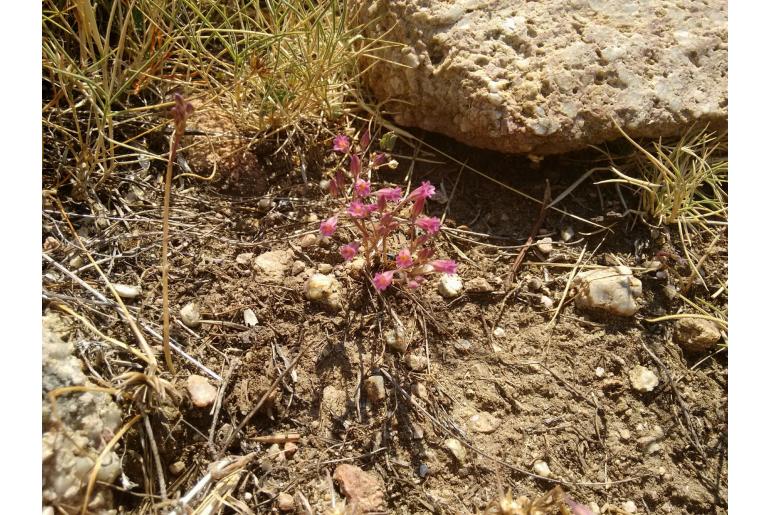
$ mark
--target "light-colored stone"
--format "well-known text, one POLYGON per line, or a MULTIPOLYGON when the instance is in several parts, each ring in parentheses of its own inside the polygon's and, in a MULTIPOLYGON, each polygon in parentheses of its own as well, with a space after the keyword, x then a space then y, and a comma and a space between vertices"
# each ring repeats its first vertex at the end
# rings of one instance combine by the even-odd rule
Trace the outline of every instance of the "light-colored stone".
POLYGON ((605 376, 605 369, 602 367, 597 367, 595 370, 595 374, 597 378, 601 378, 605 376))
POLYGON ((278 494, 276 501, 276 505, 279 511, 284 512, 295 512, 295 502, 293 496, 285 492, 282 492, 278 494))
POLYGON ((703 353, 707 352, 713 348, 721 338, 721 334, 716 324, 708 320, 696 318, 683 318, 676 321, 674 328, 674 341, 687 351, 695 353, 703 353))
POLYGON ((383 488, 379 479, 372 473, 366 472, 356 466, 348 464, 343 464, 336 467, 332 478, 338 483, 343 494, 346 498, 346 505, 351 507, 355 506, 358 513, 381 512, 384 507, 384 497, 383 488))
POLYGON ((461 465, 465 463, 467 455, 465 447, 456 439, 452 438, 449 438, 444 441, 444 447, 448 449, 454 457, 461 465))
POLYGON ((327 274, 331 273, 333 269, 332 265, 331 265, 327 263, 320 263, 317 268, 319 273, 326 274, 327 274))
POLYGON ((574 236, 575 232, 572 226, 566 226, 561 230, 560 235, 563 242, 567 242, 571 240, 574 236))
POLYGON ((317 302, 335 311, 342 308, 341 286, 337 279, 331 276, 317 273, 308 278, 305 288, 305 295, 308 300, 317 302))
POLYGON ((198 306, 195 302, 190 302, 183 307, 179 312, 181 321, 188 327, 193 328, 198 328, 201 324, 201 317, 200 312, 198 306))
POLYGON ((493 331, 493 336, 496 338, 503 338, 506 334, 504 329, 500 327, 496 327, 493 331))
POLYGON ((142 293, 141 287, 133 285, 117 284, 113 284, 113 287, 119 296, 124 299, 129 299, 129 300, 138 298, 142 293))
POLYGON ((247 308, 243 314, 244 318, 244 322, 247 327, 254 327, 258 324, 258 320, 256 315, 251 308, 247 308))
POLYGON ((412 393, 421 399, 428 400, 428 392, 426 386, 422 383, 417 383, 412 386, 412 393))
POLYGON ((405 358, 406 366, 410 369, 414 371, 421 371, 427 368, 428 361, 426 357, 418 354, 410 353, 405 358))
POLYGON ((489 293, 494 291, 493 287, 485 278, 481 277, 475 277, 467 281, 465 288, 469 293, 489 293))
POLYGON ((217 397, 217 388, 210 384, 206 378, 198 375, 192 375, 188 377, 186 385, 192 401, 193 405, 199 408, 205 408, 211 405, 217 397))
POLYGON ((397 44, 382 46, 364 78, 379 101, 389 101, 396 123, 438 132, 470 145, 507 152, 537 154, 562 153, 621 137, 614 121, 633 138, 666 136, 681 133, 695 123, 711 123, 711 129, 727 126, 727 2, 716 0, 656 3, 652 6, 619 0, 571 2, 556 0, 516 3, 501 1, 380 0, 376 2, 356 0, 350 10, 365 27, 364 37, 384 38, 397 44))
POLYGON ((641 365, 637 365, 629 372, 629 376, 632 387, 636 390, 642 392, 650 392, 654 390, 659 383, 659 379, 655 373, 649 369, 641 365))
POLYGON ((553 251, 553 241, 551 237, 547 237, 541 239, 537 241, 535 245, 538 251, 547 256, 553 251))
POLYGON ((540 302, 543 307, 544 308, 548 310, 552 309, 554 305, 554 300, 546 295, 542 295, 540 298, 540 302))
POLYGON ((186 467, 185 463, 182 461, 176 461, 169 466, 169 471, 172 475, 177 476, 183 472, 186 467))
POLYGON ((315 234, 307 234, 299 239, 299 244, 301 248, 306 249, 312 247, 318 243, 318 236, 315 234))
POLYGON ((469 426, 472 431, 482 433, 492 433, 500 426, 500 420, 486 412, 478 412, 470 417, 469 422, 469 426))
POLYGON ((622 510, 623 510, 627 513, 631 514, 636 513, 638 509, 634 501, 629 500, 624 502, 621 505, 622 510))
POLYGON ((580 308, 603 311, 620 316, 633 316, 639 308, 635 300, 642 295, 642 285, 629 268, 624 266, 613 266, 615 267, 602 268, 580 273, 575 277, 574 286, 576 291, 575 304, 580 308))
POLYGON ((404 353, 408 347, 409 341, 406 335, 406 330, 399 326, 392 330, 387 331, 385 334, 385 340, 388 347, 399 353, 404 353))
POLYGON ((459 296, 463 288, 463 283, 459 276, 455 274, 443 274, 439 280, 438 291, 444 298, 453 298, 459 296))
POLYGON ((549 467, 547 463, 541 460, 539 460, 534 463, 533 468, 533 472, 536 474, 546 478, 551 476, 551 472, 549 467))
POLYGON ((261 254, 255 258, 254 262, 255 268, 260 276, 265 279, 272 281, 281 281, 289 267, 293 264, 294 258, 293 252, 289 250, 275 250, 261 254))
POLYGON ((241 253, 236 256, 236 264, 244 266, 250 266, 252 263, 254 257, 254 253, 248 252, 250 253, 241 253))
POLYGON ((291 274, 294 276, 298 275, 304 271, 306 267, 305 263, 304 262, 300 260, 296 260, 292 265, 291 274))
POLYGON ((365 379, 364 388, 368 399, 373 402, 379 402, 385 399, 386 395, 386 392, 384 384, 384 378, 378 374, 365 379))

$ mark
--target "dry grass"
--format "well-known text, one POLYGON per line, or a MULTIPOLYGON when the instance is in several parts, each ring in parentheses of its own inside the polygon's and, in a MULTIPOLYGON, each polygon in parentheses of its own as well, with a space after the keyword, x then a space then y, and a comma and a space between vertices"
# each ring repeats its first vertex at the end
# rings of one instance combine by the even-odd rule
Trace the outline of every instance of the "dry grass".
POLYGON ((134 0, 125 2, 45 0, 43 6, 43 81, 44 169, 48 188, 56 189, 71 181, 75 198, 86 198, 117 170, 151 160, 162 161, 168 146, 158 141, 164 135, 171 93, 176 91, 228 113, 240 130, 261 137, 289 129, 301 131, 306 124, 331 120, 346 111, 350 90, 357 85, 357 58, 381 43, 362 40, 359 28, 347 26, 344 1, 312 2, 308 0, 248 2, 134 0))

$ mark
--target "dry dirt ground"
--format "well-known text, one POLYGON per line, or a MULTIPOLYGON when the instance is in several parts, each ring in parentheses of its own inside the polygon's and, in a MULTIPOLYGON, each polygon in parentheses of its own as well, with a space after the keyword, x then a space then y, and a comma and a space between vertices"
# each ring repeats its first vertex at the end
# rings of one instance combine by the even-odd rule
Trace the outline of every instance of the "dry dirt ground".
MULTIPOLYGON (((411 167, 412 148, 400 145, 402 167, 379 175, 378 180, 398 184, 407 176, 441 185, 448 198, 428 202, 428 214, 447 218, 438 254, 456 259, 464 283, 482 277, 493 287, 491 292, 465 293, 450 302, 437 294, 435 278, 414 293, 392 289, 380 298, 367 283, 350 276, 334 246, 312 243, 319 222, 335 207, 318 186, 323 173, 336 159, 321 148, 307 162, 306 181, 293 163, 259 155, 250 173, 263 174, 258 181, 243 177, 222 184, 185 179, 176 182, 172 202, 171 277, 172 337, 184 350, 222 378, 219 410, 197 409, 185 398, 178 407, 165 406, 152 412, 151 420, 171 498, 185 493, 201 478, 233 427, 238 425, 276 377, 304 349, 294 372, 285 376, 275 394, 229 446, 228 454, 258 453, 231 492, 255 514, 273 511, 277 493, 302 494, 320 514, 331 506, 331 475, 338 464, 351 463, 381 478, 386 513, 476 513, 505 490, 536 498, 558 484, 577 502, 604 507, 606 513, 622 513, 632 500, 639 513, 727 513, 727 351, 712 356, 687 354, 671 341, 671 322, 649 323, 643 319, 690 310, 681 300, 665 295, 667 281, 641 268, 659 249, 681 255, 677 234, 647 226, 624 209, 615 187, 582 184, 558 207, 595 225, 549 210, 541 227, 555 242, 548 257, 530 248, 510 290, 503 287, 516 257, 538 217, 540 205, 462 167, 423 152, 411 167), (642 309, 634 318, 614 318, 577 310, 568 294, 558 317, 549 325, 582 249, 582 265, 628 265, 643 283, 642 309), (308 273, 330 264, 344 288, 345 310, 333 314, 304 299, 303 288, 308 273), (276 250, 293 253, 282 279, 260 276, 240 254, 276 250), (254 437, 299 432, 296 454, 285 459, 270 457, 270 443, 258 443, 254 437), (632 390, 627 373, 640 363, 660 376, 660 384, 651 394, 632 390), (406 356, 392 350, 385 340, 394 327, 392 312, 403 322, 408 346, 406 356), (186 329, 178 319, 181 306, 197 301, 204 323, 197 329, 186 329), (362 386, 375 373, 384 376, 385 399, 374 403, 362 386), (462 463, 444 446, 449 437, 465 443, 466 455, 462 463), (537 460, 548 464, 551 477, 543 480, 530 475, 537 460), (259 324, 248 328, 242 315, 247 308, 254 311, 259 324), (569 225, 576 235, 566 243, 559 236, 569 225), (169 468, 180 461, 185 468, 175 476, 169 468), (550 310, 541 303, 543 294, 555 302, 550 310)), ((144 293, 129 306, 148 326, 160 331, 161 295, 158 261, 160 242, 161 169, 137 167, 121 176, 101 199, 108 211, 95 213, 93 205, 66 200, 64 208, 113 283, 140 284, 144 293)), ((495 179, 540 200, 548 178, 554 198, 590 167, 597 156, 591 153, 549 158, 536 166, 528 160, 466 149, 438 137, 430 141, 495 179)), ((154 463, 139 423, 118 446, 132 490, 115 486, 116 502, 127 512, 152 513, 146 493, 158 494, 154 463)), ((94 301, 76 284, 46 264, 42 286, 50 299, 66 302, 105 332, 131 343, 131 334, 111 309, 94 301)), ((78 352, 92 373, 107 379, 133 367, 130 356, 100 342, 79 326, 78 352)), ((73 240, 54 205, 44 207, 43 234, 49 256, 73 269, 79 269, 73 240)), ((727 229, 702 269, 706 284, 726 275, 727 229)), ((175 353, 177 376, 164 375, 183 393, 188 375, 206 373, 175 353)), ((691 250, 699 256, 711 240, 696 232, 691 250)), ((102 287, 92 267, 77 273, 91 285, 102 287)), ((671 264, 669 278, 687 272, 671 264)), ((713 302, 726 306, 724 294, 713 302)))

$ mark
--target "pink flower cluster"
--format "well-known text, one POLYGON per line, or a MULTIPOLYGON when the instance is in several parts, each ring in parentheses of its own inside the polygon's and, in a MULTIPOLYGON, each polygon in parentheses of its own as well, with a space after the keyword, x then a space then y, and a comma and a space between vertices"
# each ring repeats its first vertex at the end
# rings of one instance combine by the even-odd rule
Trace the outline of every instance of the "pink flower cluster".
MULTIPOLYGON (((439 218, 424 215, 425 202, 435 194, 435 187, 426 180, 406 196, 400 187, 384 187, 373 191, 369 177, 372 171, 388 163, 388 157, 381 153, 370 155, 367 162, 368 174, 361 174, 364 168, 362 159, 347 136, 338 134, 333 141, 333 150, 349 157, 347 173, 339 169, 330 183, 330 191, 332 195, 345 198, 347 203, 344 210, 321 222, 320 231, 323 236, 329 237, 336 233, 340 217, 345 217, 359 238, 340 247, 339 252, 347 262, 361 254, 369 271, 382 270, 374 274, 372 282, 377 291, 385 291, 394 281, 413 289, 419 287, 430 273, 456 273, 457 265, 453 260, 434 259, 433 239, 442 227, 439 218), (394 243, 396 234, 401 234, 408 241, 396 250, 394 243)), ((371 142, 370 134, 366 130, 359 142, 359 153, 365 154, 371 142)))

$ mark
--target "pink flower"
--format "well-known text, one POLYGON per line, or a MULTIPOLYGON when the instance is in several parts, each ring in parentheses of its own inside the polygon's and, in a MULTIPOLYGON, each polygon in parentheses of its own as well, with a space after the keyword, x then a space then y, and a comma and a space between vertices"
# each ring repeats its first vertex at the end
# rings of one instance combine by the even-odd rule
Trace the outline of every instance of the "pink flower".
POLYGON ((372 159, 371 164, 372 168, 376 169, 388 163, 386 154, 380 153, 375 153, 372 159))
POLYGON ((375 192, 378 199, 382 198, 386 201, 396 201, 400 200, 402 193, 401 187, 396 187, 394 188, 383 188, 375 192))
POLYGON ((410 267, 413 263, 412 257, 410 252, 408 248, 402 248, 397 255, 395 259, 398 268, 406 268, 410 267))
POLYGON ((350 141, 348 137, 342 134, 336 136, 333 141, 333 149, 338 152, 343 153, 347 153, 350 149, 350 141))
POLYGON ((421 186, 412 191, 409 196, 409 200, 415 201, 421 199, 431 198, 435 193, 435 187, 428 181, 423 181, 421 186))
POLYGON ((361 170, 361 161, 360 157, 356 154, 352 154, 350 157, 350 172, 353 177, 357 179, 360 174, 361 170))
POLYGON ((340 247, 339 251, 342 256, 346 261, 350 261, 355 257, 358 252, 361 243, 355 242, 350 243, 340 247))
POLYGON ((355 200, 348 206, 347 212, 354 218, 363 218, 367 217, 373 208, 377 207, 373 205, 366 205, 359 201, 355 200))
POLYGON ((419 288, 421 284, 426 280, 423 276, 415 276, 415 277, 409 280, 407 284, 408 288, 414 289, 419 288))
POLYGON ((332 235, 336 231, 337 225, 337 218, 338 217, 334 216, 320 223, 320 231, 322 235, 327 237, 332 235))
POLYGON ((436 234, 440 229, 441 223, 439 219, 435 217, 422 217, 415 222, 417 226, 425 231, 429 234, 436 234))
POLYGON ((387 272, 377 273, 372 280, 373 284, 377 290, 382 291, 386 289, 391 285, 393 278, 394 271, 385 271, 387 272))
POLYGON ((355 192, 361 197, 367 196, 370 192, 371 186, 369 182, 362 179, 358 179, 355 183, 354 188, 355 192))
POLYGON ((360 147, 364 150, 368 147, 371 141, 371 135, 369 129, 367 128, 362 135, 360 141, 360 147))
POLYGON ((457 269, 457 265, 455 261, 451 260, 435 260, 431 262, 432 269, 437 272, 441 272, 449 274, 455 274, 457 269))

